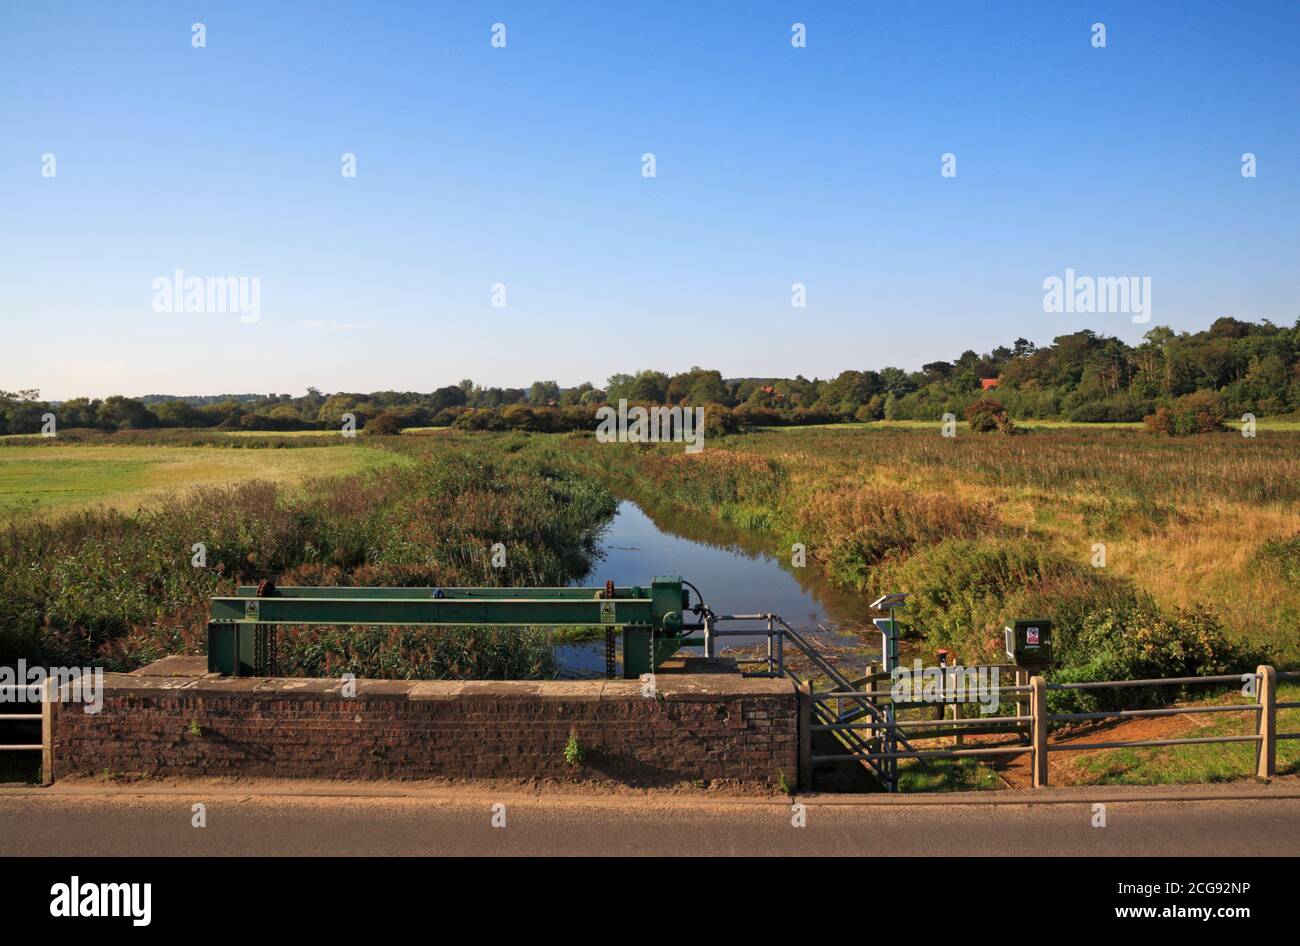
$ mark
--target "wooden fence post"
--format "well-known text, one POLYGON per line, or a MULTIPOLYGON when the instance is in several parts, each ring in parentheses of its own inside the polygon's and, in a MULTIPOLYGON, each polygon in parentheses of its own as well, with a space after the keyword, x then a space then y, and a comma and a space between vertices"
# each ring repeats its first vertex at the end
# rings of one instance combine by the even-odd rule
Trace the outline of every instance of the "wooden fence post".
POLYGON ((51 785, 54 779, 53 752, 54 722, 54 702, 58 692, 54 685, 54 678, 48 675, 42 684, 41 725, 42 741, 41 764, 41 785, 51 785))
POLYGON ((1258 703, 1260 708, 1258 713, 1257 776, 1261 778, 1273 778, 1276 774, 1276 705, 1277 685, 1276 668, 1262 664, 1258 669, 1258 703))
POLYGON ((1046 682, 1044 677, 1036 675, 1031 678, 1030 685, 1031 689, 1032 741, 1033 788, 1046 787, 1049 783, 1048 748, 1048 733, 1049 725, 1047 717, 1046 696, 1046 682))

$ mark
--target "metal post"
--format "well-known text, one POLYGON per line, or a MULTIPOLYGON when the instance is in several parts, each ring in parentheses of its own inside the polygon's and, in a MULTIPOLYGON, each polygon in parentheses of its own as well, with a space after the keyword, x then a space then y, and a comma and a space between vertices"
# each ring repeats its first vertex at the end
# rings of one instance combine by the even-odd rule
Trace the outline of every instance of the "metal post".
MULTIPOLYGON (((895 608, 890 607, 889 633, 885 637, 885 669, 890 675, 891 681, 897 665, 898 653, 898 633, 895 608)), ((896 711, 893 699, 886 706, 886 753, 896 753, 896 711)), ((897 758, 891 756, 885 760, 888 777, 888 791, 897 793, 898 787, 897 772, 898 762, 897 758)))
POLYGON ((811 682, 806 680, 797 689, 799 719, 798 726, 798 769, 797 778, 800 791, 811 791, 813 787, 812 766, 811 758, 812 752, 811 730, 812 714, 811 682))
MULTIPOLYGON (((1032 709, 1030 697, 1026 694, 1017 693, 1014 700, 1017 716, 1031 716, 1032 709)), ((1028 686, 1030 682, 1029 672, 1020 668, 1015 668, 1013 675, 1013 682, 1016 687, 1028 686)), ((1016 727, 1021 730, 1024 745, 1032 745, 1032 723, 1016 727)))
POLYGON ((770 675, 773 672, 775 663, 773 633, 773 623, 772 614, 767 614, 767 670, 770 675))
POLYGON ((706 614, 704 622, 704 657, 711 658, 715 656, 715 641, 713 633, 714 620, 711 615, 706 614))
POLYGON ((1261 778, 1273 778, 1276 774, 1276 692, 1277 680, 1275 667, 1262 665, 1257 668, 1258 678, 1258 731, 1256 775, 1261 778))
POLYGON ((777 676, 781 677, 785 676, 783 650, 784 628, 777 628, 777 676))

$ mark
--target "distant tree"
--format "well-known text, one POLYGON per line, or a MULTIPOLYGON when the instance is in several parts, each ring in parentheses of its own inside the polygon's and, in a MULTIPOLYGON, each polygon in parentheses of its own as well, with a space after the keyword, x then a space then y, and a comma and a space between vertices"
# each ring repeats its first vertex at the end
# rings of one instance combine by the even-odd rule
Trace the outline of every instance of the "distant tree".
POLYGON ((436 389, 428 398, 430 412, 435 414, 445 409, 464 405, 467 401, 467 394, 464 388, 457 386, 447 386, 436 389))
POLYGON ((115 395, 105 399, 99 408, 96 425, 107 430, 142 429, 155 428, 159 426, 159 418, 138 400, 115 395))
POLYGON ((530 387, 527 398, 529 404, 535 406, 545 406, 559 401, 560 391, 558 383, 553 381, 534 381, 530 387))

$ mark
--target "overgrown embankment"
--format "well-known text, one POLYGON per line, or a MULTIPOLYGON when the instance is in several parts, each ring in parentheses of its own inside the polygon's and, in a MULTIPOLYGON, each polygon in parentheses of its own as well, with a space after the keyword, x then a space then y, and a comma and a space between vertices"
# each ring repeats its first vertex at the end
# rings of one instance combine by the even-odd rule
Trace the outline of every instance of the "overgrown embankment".
POLYGON ((912 595, 901 616, 910 632, 970 663, 1001 658, 1003 624, 1012 617, 1045 616, 1056 621, 1057 678, 1128 678, 1225 673, 1252 666, 1263 656, 1283 664, 1300 660, 1300 588, 1286 580, 1259 581, 1265 565, 1278 575, 1289 574, 1300 494, 1300 441, 1284 434, 1256 443, 1208 437, 1172 446, 1140 432, 1093 434, 1038 432, 1015 438, 966 434, 950 440, 930 431, 848 431, 840 430, 773 431, 711 440, 705 451, 689 455, 678 445, 604 444, 583 436, 538 438, 533 445, 638 500, 732 523, 764 536, 774 552, 788 559, 795 542, 806 546, 808 566, 822 569, 835 581, 870 595, 902 589, 912 595), (1219 536, 1218 551, 1199 545, 1206 533, 1219 536))
MULTIPOLYGON (((492 445, 392 438, 389 446, 408 455, 413 462, 351 476, 320 478, 291 489, 264 482, 202 487, 174 495, 133 514, 100 509, 77 512, 59 520, 19 519, 0 528, 0 665, 23 658, 32 663, 129 669, 169 653, 202 653, 209 596, 233 593, 234 585, 271 577, 284 584, 459 585, 560 584, 587 571, 600 528, 616 509, 612 494, 586 477, 492 445), (492 567, 492 545, 504 545, 505 566, 492 567)), ((477 630, 421 635, 378 630, 282 634, 282 658, 293 672, 406 677, 422 676, 513 677, 547 675, 553 670, 542 634, 477 630)))

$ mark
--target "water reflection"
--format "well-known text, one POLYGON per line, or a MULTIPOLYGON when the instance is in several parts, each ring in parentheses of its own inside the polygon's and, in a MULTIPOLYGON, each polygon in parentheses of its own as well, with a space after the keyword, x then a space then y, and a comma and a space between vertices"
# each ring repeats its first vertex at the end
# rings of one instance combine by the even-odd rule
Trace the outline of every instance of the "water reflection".
MULTIPOLYGON (((779 614, 796 629, 846 634, 841 644, 864 645, 876 638, 874 632, 861 633, 860 628, 870 627, 871 614, 866 597, 832 586, 815 566, 792 568, 786 549, 783 562, 753 534, 721 523, 656 510, 649 513, 632 501, 623 501, 602 536, 598 561, 580 584, 598 586, 609 580, 620 586, 649 584, 656 575, 679 575, 696 584, 715 613, 734 614, 769 612, 779 614)), ((556 649, 565 675, 599 675, 604 669, 603 643, 565 646, 556 649)), ((727 640, 728 645, 738 648, 765 638, 727 640)))
POLYGON ((796 629, 814 629, 820 626, 858 626, 869 623, 871 616, 867 601, 862 596, 833 587, 815 567, 794 568, 776 558, 769 549, 759 546, 751 534, 723 524, 655 511, 653 517, 633 502, 623 501, 601 541, 601 559, 582 583, 600 585, 611 579, 618 585, 646 585, 658 575, 680 575, 697 585, 715 612, 732 614, 770 612, 780 614, 796 629))

